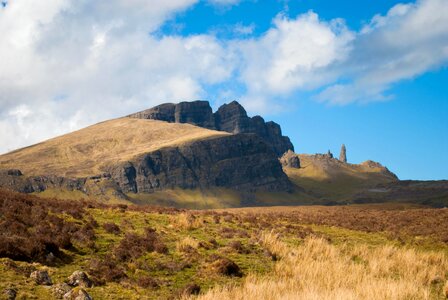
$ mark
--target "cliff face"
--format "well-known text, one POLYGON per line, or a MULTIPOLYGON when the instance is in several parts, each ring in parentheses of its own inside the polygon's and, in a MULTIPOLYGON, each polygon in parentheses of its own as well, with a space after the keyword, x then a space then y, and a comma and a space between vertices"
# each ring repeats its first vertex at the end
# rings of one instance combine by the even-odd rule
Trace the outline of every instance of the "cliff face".
POLYGON ((241 134, 198 141, 176 147, 169 147, 158 150, 139 157, 133 160, 114 167, 110 171, 112 178, 124 192, 147 193, 177 187, 185 189, 219 187, 223 187, 246 191, 289 191, 292 187, 287 177, 283 172, 280 164, 269 146, 256 135, 241 134))
POLYGON ((129 117, 136 118, 160 120, 169 122, 184 123, 188 123, 205 128, 234 133, 252 133, 258 135, 266 143, 271 147, 275 154, 279 157, 288 150, 295 150, 288 137, 282 135, 280 126, 274 122, 265 122, 261 116, 248 117, 244 108, 236 101, 222 105, 214 114, 207 101, 195 101, 193 102, 182 102, 178 104, 163 104, 147 110, 130 115, 129 117))
POLYGON ((273 151, 261 138, 254 134, 238 134, 215 137, 191 142, 176 146, 166 147, 134 157, 131 161, 109 165, 104 174, 81 178, 70 178, 58 176, 26 176, 19 170, 0 170, 0 186, 24 193, 42 192, 48 189, 62 189, 70 191, 79 191, 91 196, 104 195, 107 188, 111 188, 116 196, 120 198, 126 198, 126 193, 149 193, 176 188, 187 189, 221 187, 245 192, 268 191, 292 191, 292 185, 288 179, 273 151))

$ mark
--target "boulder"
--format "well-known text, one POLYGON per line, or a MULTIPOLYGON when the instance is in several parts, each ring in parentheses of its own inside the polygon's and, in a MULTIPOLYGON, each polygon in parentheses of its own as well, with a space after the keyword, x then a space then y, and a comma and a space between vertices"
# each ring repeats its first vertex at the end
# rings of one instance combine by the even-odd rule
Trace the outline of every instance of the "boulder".
POLYGON ((92 298, 84 289, 80 289, 76 288, 74 289, 73 289, 64 295, 63 298, 65 300, 92 300, 92 298))
POLYGON ((75 271, 68 277, 67 281, 68 285, 73 286, 78 286, 86 288, 88 288, 92 286, 92 282, 86 273, 82 271, 75 271))
POLYGON ((298 154, 296 154, 290 150, 289 150, 281 157, 280 161, 283 166, 291 168, 300 168, 300 159, 298 154))
POLYGON ((18 169, 9 169, 11 170, 7 170, 7 175, 14 176, 21 176, 23 175, 21 171, 18 169))
POLYGON ((61 299, 63 298, 65 294, 69 293, 71 290, 73 288, 66 283, 61 283, 53 285, 51 290, 53 294, 57 299, 61 299))
POLYGON ((30 278, 34 279, 35 283, 39 285, 52 285, 52 281, 47 271, 45 270, 38 270, 31 273, 30 278))
POLYGON ((1 299, 13 300, 16 299, 17 293, 17 289, 13 288, 6 288, 3 292, 4 298, 1 299))

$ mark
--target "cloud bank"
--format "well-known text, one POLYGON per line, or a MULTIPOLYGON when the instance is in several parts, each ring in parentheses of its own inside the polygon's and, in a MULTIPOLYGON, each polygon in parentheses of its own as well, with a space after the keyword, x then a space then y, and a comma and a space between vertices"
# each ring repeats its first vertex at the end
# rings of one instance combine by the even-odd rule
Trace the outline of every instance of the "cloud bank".
MULTIPOLYGON (((11 150, 109 118, 119 116, 163 102, 204 98, 235 97, 241 99, 252 112, 262 112, 275 106, 276 99, 292 99, 297 91, 315 91, 317 101, 339 105, 388 99, 387 91, 395 83, 448 64, 448 0, 423 0, 408 4, 399 4, 391 8, 386 15, 377 15, 359 32, 351 31, 341 19, 321 20, 316 12, 308 12, 293 18, 280 14, 273 20, 271 28, 259 37, 252 37, 252 30, 247 30, 237 38, 222 41, 211 33, 185 36, 177 35, 162 35, 156 31, 167 21, 196 4, 198 0, 168 0, 152 2, 141 0, 81 1, 57 0, 37 1, 13 0, 0 10, 0 153, 11 150)), ((219 1, 209 3, 231 5, 240 1, 219 1)))

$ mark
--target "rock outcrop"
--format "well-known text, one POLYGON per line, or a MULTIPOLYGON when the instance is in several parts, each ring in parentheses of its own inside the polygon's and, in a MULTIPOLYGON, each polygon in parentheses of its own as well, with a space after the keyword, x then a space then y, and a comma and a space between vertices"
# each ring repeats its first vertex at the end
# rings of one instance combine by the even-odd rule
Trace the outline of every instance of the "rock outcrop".
POLYGON ((253 134, 238 134, 197 141, 175 147, 167 147, 144 155, 133 160, 111 168, 110 173, 113 179, 124 193, 150 193, 156 191, 173 188, 191 189, 196 188, 224 187, 244 191, 289 191, 292 187, 272 149, 259 137, 253 134))
POLYGON ((7 188, 14 190, 18 192, 27 193, 40 192, 44 191, 49 188, 62 188, 70 191, 77 190, 83 191, 87 178, 79 178, 73 179, 64 177, 54 176, 24 176, 20 170, 13 169, 15 170, 0 170, 0 187, 7 188))
POLYGON ((300 160, 299 155, 290 150, 289 150, 281 157, 280 161, 282 165, 282 166, 292 168, 300 168, 300 160))
POLYGON ((342 162, 347 163, 346 149, 345 144, 342 144, 340 152, 339 160, 342 162))
POLYGON ((265 122, 262 116, 248 117, 247 113, 243 107, 236 101, 223 105, 214 113, 213 113, 208 101, 195 101, 193 102, 182 102, 178 104, 162 104, 153 108, 129 115, 129 117, 135 118, 150 119, 180 123, 187 123, 202 127, 236 134, 239 133, 253 133, 259 136, 273 149, 277 156, 280 156, 288 150, 295 150, 289 138, 282 135, 281 127, 276 122, 265 122))

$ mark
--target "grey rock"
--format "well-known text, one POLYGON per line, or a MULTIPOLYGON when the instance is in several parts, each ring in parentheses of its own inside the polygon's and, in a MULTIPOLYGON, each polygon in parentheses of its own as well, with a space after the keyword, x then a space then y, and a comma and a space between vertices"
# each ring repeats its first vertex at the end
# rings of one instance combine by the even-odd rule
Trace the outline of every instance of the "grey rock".
POLYGON ((92 300, 92 297, 83 289, 73 289, 64 295, 63 298, 65 300, 92 300))
POLYGON ((282 135, 280 126, 274 122, 265 122, 261 116, 249 117, 243 106, 236 101, 222 105, 214 114, 208 101, 194 101, 192 102, 183 102, 176 104, 169 103, 160 105, 153 108, 130 115, 127 117, 159 120, 168 122, 187 123, 206 128, 223 131, 236 134, 239 133, 252 133, 256 134, 260 137, 269 145, 270 145, 278 157, 288 150, 295 150, 288 137, 282 135))
POLYGON ((181 102, 177 104, 168 103, 159 105, 150 109, 129 115, 128 117, 144 119, 151 119, 170 122, 183 123, 187 123, 210 129, 215 129, 214 115, 208 101, 194 101, 192 102, 181 102))
POLYGON ((346 163, 347 161, 346 150, 346 146, 343 144, 342 144, 340 152, 339 160, 342 162, 346 163))
POLYGON ((21 176, 23 175, 21 171, 18 169, 9 169, 11 170, 7 170, 7 175, 14 176, 21 176))
POLYGON ((17 293, 17 289, 13 288, 6 288, 3 292, 4 297, 6 297, 3 299, 12 300, 16 299, 17 293))
POLYGON ((65 294, 69 293, 71 290, 73 288, 66 283, 60 283, 52 286, 51 290, 53 294, 56 298, 61 299, 63 298, 65 294))
POLYGON ((211 129, 215 129, 215 125, 214 116, 211 108, 208 101, 195 101, 191 102, 181 102, 175 106, 175 123, 187 123, 206 128, 211 129))
POLYGON ((266 143, 272 147, 277 156, 281 156, 288 150, 294 150, 294 148, 288 137, 282 135, 280 126, 276 123, 271 121, 266 123, 261 116, 248 117, 244 108, 236 101, 230 102, 232 103, 222 105, 215 114, 216 129, 232 133, 254 133, 261 137, 266 143))
POLYGON ((82 287, 87 288, 91 287, 93 283, 92 282, 86 273, 82 271, 75 271, 68 277, 67 282, 70 286, 78 286, 82 287))
POLYGON ((52 285, 52 281, 47 271, 45 270, 38 270, 31 273, 30 278, 34 279, 35 283, 39 285, 52 285))
POLYGON ((177 105, 170 103, 165 103, 143 111, 130 115, 128 116, 130 117, 142 119, 151 119, 164 121, 169 122, 175 122, 175 106, 177 105))
POLYGON ((291 191, 291 185, 272 149, 260 138, 253 134, 238 134, 193 142, 177 147, 168 147, 150 153, 116 167, 111 170, 112 177, 123 192, 146 193, 177 187, 185 189, 217 187, 223 187, 246 191, 257 191, 261 190, 276 191, 291 191))
POLYGON ((300 160, 299 155, 290 150, 289 150, 281 157, 280 161, 283 166, 293 168, 300 168, 300 160))

